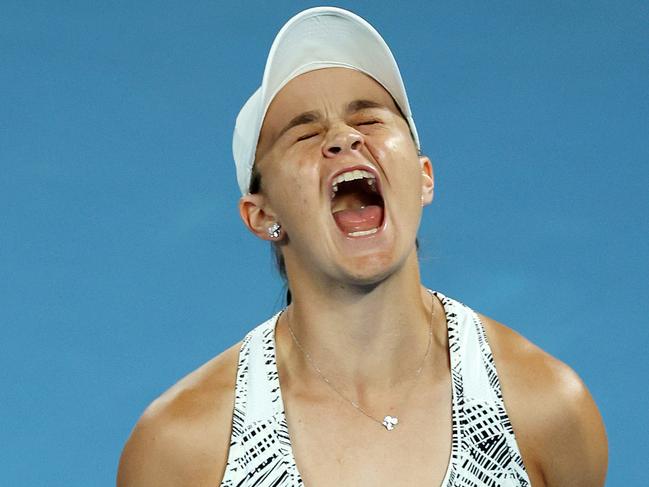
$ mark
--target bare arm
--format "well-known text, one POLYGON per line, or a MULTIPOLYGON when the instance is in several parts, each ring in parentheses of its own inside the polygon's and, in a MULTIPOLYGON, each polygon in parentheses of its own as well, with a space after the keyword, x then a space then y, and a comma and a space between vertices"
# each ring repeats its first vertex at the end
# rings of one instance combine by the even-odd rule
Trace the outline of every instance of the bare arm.
POLYGON ((564 486, 587 487, 604 486, 607 468, 608 452, 606 434, 601 416, 588 390, 576 373, 564 365, 566 370, 559 372, 561 383, 553 401, 544 412, 547 416, 547 434, 542 437, 544 448, 548 448, 544 460, 544 473, 548 486, 564 486))
POLYGON ((606 435, 602 418, 588 390, 577 374, 567 365, 546 353, 512 330, 488 318, 481 316, 487 332, 500 378, 504 399, 527 470, 534 487, 595 487, 604 486, 607 467, 608 451, 606 435))
POLYGON ((154 413, 146 412, 138 422, 125 447, 121 456, 117 480, 118 487, 141 487, 153 485, 164 487, 189 485, 199 479, 192 479, 191 472, 186 466, 191 461, 192 451, 189 435, 180 431, 180 428, 154 413))
POLYGON ((125 446, 120 459, 117 481, 117 487, 161 487, 206 486, 213 487, 221 481, 225 470, 229 445, 239 343, 182 380, 150 405, 139 420, 125 446))

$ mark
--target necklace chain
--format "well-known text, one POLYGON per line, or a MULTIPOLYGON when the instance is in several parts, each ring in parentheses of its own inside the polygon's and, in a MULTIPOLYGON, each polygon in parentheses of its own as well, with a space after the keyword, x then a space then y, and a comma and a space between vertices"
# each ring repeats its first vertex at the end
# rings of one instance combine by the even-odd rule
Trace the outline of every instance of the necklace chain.
MULTIPOLYGON (((287 320, 287 325, 293 340, 311 366, 323 381, 342 398, 360 412, 373 421, 383 426, 389 431, 393 429, 398 422, 397 417, 387 416, 382 420, 375 417, 368 412, 356 402, 350 399, 344 394, 326 377, 315 363, 309 353, 303 347, 297 338, 291 326, 289 320, 287 320)), ((420 366, 415 373, 413 380, 413 384, 406 395, 406 399, 414 387, 424 367, 431 348, 432 338, 432 327, 434 311, 434 295, 431 310, 431 314, 429 326, 428 341, 426 351, 420 366)))

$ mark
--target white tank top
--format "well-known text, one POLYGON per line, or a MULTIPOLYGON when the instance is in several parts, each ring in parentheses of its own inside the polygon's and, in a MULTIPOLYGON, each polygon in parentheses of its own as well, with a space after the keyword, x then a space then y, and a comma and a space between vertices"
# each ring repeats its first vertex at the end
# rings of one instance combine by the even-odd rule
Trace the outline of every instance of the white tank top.
MULTIPOLYGON (((529 487, 530 484, 503 401, 498 376, 483 326, 475 312, 459 302, 433 291, 443 304, 447 321, 452 383, 452 435, 450 460, 441 487, 529 487)), ((294 458, 281 394, 275 355, 275 328, 280 312, 248 333, 242 342, 239 357, 231 438, 227 465, 221 487, 291 487, 304 485, 294 458)))

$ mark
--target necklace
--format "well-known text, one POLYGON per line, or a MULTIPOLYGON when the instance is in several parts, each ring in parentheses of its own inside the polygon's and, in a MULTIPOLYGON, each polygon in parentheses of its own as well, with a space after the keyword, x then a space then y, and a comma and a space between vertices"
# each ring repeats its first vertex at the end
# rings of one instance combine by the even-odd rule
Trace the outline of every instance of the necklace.
MULTIPOLYGON (((373 421, 385 427, 387 431, 391 431, 395 428, 399 421, 397 416, 386 415, 382 420, 375 417, 368 412, 357 403, 346 396, 326 377, 315 363, 308 352, 304 349, 292 330, 289 319, 287 325, 293 340, 314 370, 330 388, 334 390, 338 395, 360 412, 373 421)), ((426 351, 420 366, 415 373, 413 385, 406 396, 407 397, 416 383, 424 367, 425 363, 430 351, 432 340, 432 326, 434 311, 434 302, 433 300, 429 329, 429 337, 426 351)))

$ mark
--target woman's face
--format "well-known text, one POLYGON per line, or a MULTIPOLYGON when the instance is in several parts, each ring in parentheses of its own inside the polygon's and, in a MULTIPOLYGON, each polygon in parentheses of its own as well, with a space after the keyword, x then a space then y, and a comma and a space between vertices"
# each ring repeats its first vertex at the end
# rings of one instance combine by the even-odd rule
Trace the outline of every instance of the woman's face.
POLYGON ((257 150, 257 167, 262 176, 262 190, 266 212, 281 223, 286 240, 283 249, 289 275, 296 266, 335 280, 349 280, 358 284, 370 284, 388 276, 413 252, 423 204, 432 200, 432 169, 427 158, 419 157, 408 126, 388 92, 373 79, 355 70, 340 68, 329 68, 306 73, 290 81, 275 97, 268 110, 261 132, 257 150))

